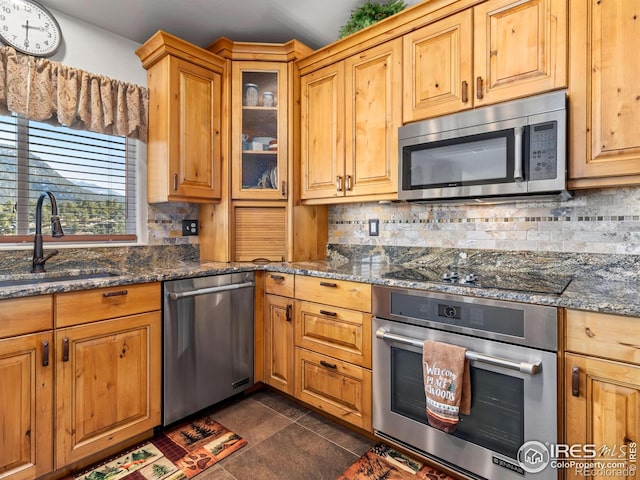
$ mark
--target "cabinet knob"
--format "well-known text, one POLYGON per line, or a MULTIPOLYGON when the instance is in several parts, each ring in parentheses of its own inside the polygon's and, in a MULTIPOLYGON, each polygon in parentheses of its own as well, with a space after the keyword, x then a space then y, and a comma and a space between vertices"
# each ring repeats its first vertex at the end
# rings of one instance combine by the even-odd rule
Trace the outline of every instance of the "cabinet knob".
POLYGON ((576 397, 580 396, 579 388, 580 384, 580 368, 576 366, 572 366, 572 378, 571 383, 572 395, 576 397))
POLYGON ((62 357, 62 361, 65 362, 69 361, 69 339, 68 337, 64 337, 62 343, 62 351, 63 349, 62 357))
POLYGON ((345 178, 345 191, 351 191, 352 189, 352 179, 351 175, 346 175, 345 178))
POLYGON ((482 87, 483 85, 482 77, 480 76, 479 75, 476 79, 476 93, 477 99, 482 99, 483 97, 482 87))
POLYGON ((464 103, 467 103, 468 101, 468 82, 466 81, 462 81, 461 101, 464 103))
POLYGON ((42 366, 45 367, 49 365, 49 342, 47 341, 43 341, 41 342, 42 350, 42 366))

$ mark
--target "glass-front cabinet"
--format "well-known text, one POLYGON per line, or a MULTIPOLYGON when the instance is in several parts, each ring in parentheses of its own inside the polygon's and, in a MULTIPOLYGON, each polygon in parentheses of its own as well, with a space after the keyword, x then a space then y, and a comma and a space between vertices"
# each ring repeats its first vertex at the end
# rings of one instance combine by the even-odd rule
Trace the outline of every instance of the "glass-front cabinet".
POLYGON ((286 64, 271 62, 255 62, 233 62, 232 109, 232 198, 237 199, 287 199, 287 71, 286 64))

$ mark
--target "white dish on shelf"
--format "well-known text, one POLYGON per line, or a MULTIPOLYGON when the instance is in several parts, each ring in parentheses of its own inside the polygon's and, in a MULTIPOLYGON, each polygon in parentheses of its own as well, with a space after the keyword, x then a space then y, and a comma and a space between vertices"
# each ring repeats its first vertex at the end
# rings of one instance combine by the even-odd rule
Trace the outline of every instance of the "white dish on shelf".
POLYGON ((269 143, 276 139, 273 137, 253 137, 252 140, 252 142, 257 142, 262 144, 268 147, 269 143))

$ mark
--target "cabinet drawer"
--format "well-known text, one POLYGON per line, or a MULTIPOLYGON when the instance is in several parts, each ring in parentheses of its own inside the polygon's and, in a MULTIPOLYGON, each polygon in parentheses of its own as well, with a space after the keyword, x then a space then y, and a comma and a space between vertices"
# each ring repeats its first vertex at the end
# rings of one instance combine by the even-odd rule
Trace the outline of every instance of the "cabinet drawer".
POLYGON ((306 302, 298 301, 295 307, 295 344, 299 346, 371 369, 371 314, 306 302))
POLYGON ((289 297, 294 297, 294 279, 295 275, 276 272, 265 272, 265 289, 266 293, 289 297))
POLYGON ((367 431, 371 431, 371 394, 372 382, 371 371, 354 365, 296 347, 295 352, 295 384, 296 398, 367 431))
POLYGON ((147 284, 125 285, 74 292, 68 292, 57 295, 55 301, 55 311, 56 327, 63 327, 146 312, 157 310, 161 309, 161 296, 160 283, 145 283, 147 284))
POLYGON ((344 308, 367 312, 371 312, 371 285, 362 283, 348 281, 305 276, 296 275, 295 280, 295 290, 296 298, 318 303, 337 306, 344 308))
POLYGON ((640 364, 640 351, 637 346, 638 332, 640 332, 640 318, 621 316, 574 310, 567 310, 566 325, 566 350, 611 359, 640 364))
POLYGON ((51 295, 43 295, 23 298, 7 299, 0 301, 0 338, 15 336, 51 329, 53 328, 53 304, 51 295))

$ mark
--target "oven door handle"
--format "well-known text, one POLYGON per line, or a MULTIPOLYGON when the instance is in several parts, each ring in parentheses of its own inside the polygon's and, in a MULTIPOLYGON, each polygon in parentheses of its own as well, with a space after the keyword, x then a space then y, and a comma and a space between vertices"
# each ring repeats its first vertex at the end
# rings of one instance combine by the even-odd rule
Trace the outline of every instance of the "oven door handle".
MULTIPOLYGON (((517 362, 497 357, 486 355, 473 351, 467 350, 465 354, 465 358, 471 361, 475 361, 501 367, 519 371, 531 375, 535 375, 541 372, 542 366, 541 362, 529 363, 531 362, 517 362)), ((424 341, 391 333, 383 328, 378 328, 376 332, 376 337, 380 339, 387 340, 422 348, 424 341)))

